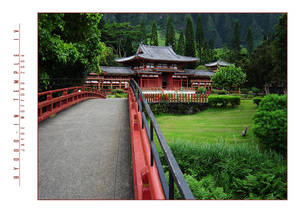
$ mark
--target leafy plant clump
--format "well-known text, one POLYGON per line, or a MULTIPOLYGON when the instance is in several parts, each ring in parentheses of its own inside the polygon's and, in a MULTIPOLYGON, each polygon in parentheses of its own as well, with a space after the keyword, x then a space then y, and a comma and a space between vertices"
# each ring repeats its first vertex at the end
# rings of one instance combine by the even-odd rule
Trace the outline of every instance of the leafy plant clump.
POLYGON ((199 94, 204 94, 206 92, 206 88, 204 87, 199 87, 197 91, 199 94))
POLYGON ((228 93, 227 92, 226 90, 222 90, 212 89, 212 94, 224 95, 228 93))
POLYGON ((246 75, 242 70, 240 67, 236 67, 233 65, 228 65, 230 66, 223 67, 219 67, 217 72, 212 76, 211 80, 213 83, 214 87, 219 88, 223 88, 229 91, 239 87, 245 83, 246 81, 246 75))
POLYGON ((268 95, 264 97, 260 103, 256 113, 253 118, 254 122, 254 127, 253 129, 254 135, 258 137, 260 142, 266 147, 286 155, 287 145, 287 96, 285 95, 280 96, 276 94, 271 94, 273 95, 268 95))
POLYGON ((253 103, 254 103, 258 106, 261 101, 263 98, 261 97, 257 97, 253 98, 253 103))
MULTIPOLYGON (((222 142, 213 144, 203 144, 180 141, 176 141, 169 144, 172 151, 184 175, 186 180, 194 195, 198 199, 287 199, 287 163, 284 157, 274 152, 268 152, 260 151, 257 145, 251 144, 238 144, 234 145, 226 144, 222 142)), ((166 165, 162 152, 160 152, 162 163, 166 165)))
POLYGON ((240 96, 236 96, 222 95, 210 95, 208 98, 208 100, 209 106, 214 107, 223 107, 223 108, 227 107, 228 104, 232 104, 230 105, 233 106, 240 105, 240 96))

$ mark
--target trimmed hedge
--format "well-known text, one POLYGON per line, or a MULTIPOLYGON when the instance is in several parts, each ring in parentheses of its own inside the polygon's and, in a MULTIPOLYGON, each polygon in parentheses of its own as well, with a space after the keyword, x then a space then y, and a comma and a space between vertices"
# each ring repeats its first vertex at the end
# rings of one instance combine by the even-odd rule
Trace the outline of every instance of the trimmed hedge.
POLYGON ((261 97, 257 97, 253 98, 253 103, 254 103, 258 106, 261 101, 263 98, 261 97))
POLYGON ((227 107, 228 104, 232 104, 230 105, 232 106, 240 105, 240 96, 236 96, 222 95, 210 95, 208 98, 208 102, 211 107, 227 107))
POLYGON ((111 91, 112 95, 121 94, 125 94, 126 92, 122 89, 114 89, 111 91))
POLYGON ((212 94, 224 95, 228 92, 226 90, 222 90, 212 89, 212 94))
POLYGON ((273 95, 268 95, 263 98, 259 104, 259 106, 253 118, 254 124, 253 130, 254 134, 265 147, 276 151, 286 155, 287 147, 287 96, 285 95, 280 96, 276 94, 271 94, 273 95))
POLYGON ((208 105, 204 103, 184 102, 157 102, 152 103, 148 103, 153 113, 156 114, 166 113, 171 114, 193 114, 201 111, 207 109, 208 105))

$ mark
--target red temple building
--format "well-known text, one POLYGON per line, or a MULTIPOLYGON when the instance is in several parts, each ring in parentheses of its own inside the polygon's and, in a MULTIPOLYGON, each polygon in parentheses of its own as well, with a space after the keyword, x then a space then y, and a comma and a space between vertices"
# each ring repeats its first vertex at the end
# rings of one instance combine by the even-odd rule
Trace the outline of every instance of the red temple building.
POLYGON ((102 74, 90 73, 85 84, 91 85, 95 85, 100 89, 109 90, 118 88, 123 89, 127 89, 129 86, 129 82, 131 78, 135 79, 143 90, 151 90, 155 89, 160 90, 195 90, 201 87, 205 87, 207 92, 210 93, 212 86, 210 78, 215 72, 217 65, 229 65, 227 63, 218 64, 219 61, 206 65, 213 70, 203 70, 185 69, 186 66, 192 63, 196 63, 199 58, 178 55, 173 50, 171 46, 151 46, 140 44, 135 55, 127 57, 114 59, 117 62, 123 64, 123 67, 115 67, 101 66, 102 74))

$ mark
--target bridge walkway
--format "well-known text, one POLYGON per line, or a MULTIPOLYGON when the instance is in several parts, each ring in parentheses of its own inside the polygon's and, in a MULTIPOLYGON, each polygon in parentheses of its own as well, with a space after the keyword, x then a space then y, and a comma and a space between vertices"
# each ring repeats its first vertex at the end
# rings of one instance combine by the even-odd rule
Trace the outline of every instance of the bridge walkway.
POLYGON ((48 119, 39 124, 38 163, 38 199, 134 199, 131 159, 130 131, 127 99, 91 99, 82 102, 61 112, 54 117, 48 119))

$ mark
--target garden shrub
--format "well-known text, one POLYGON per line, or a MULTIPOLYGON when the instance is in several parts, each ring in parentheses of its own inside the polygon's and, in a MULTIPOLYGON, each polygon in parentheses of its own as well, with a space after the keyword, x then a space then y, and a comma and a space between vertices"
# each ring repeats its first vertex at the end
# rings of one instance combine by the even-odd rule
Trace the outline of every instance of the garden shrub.
POLYGON ((232 106, 240 105, 240 96, 222 95, 210 95, 208 98, 208 102, 211 107, 227 107, 228 104, 232 104, 230 105, 232 106))
POLYGON ((228 92, 226 90, 222 90, 212 89, 211 93, 212 91, 212 94, 224 95, 228 92))
POLYGON ((254 98, 254 95, 250 94, 243 94, 240 96, 244 99, 250 99, 254 98))
POLYGON ((204 87, 199 87, 197 91, 199 94, 202 94, 206 92, 206 88, 204 87))
MULTIPOLYGON (((200 143, 194 143, 177 140, 169 144, 173 154, 177 161, 184 175, 186 180, 194 195, 198 199, 287 199, 287 161, 283 156, 275 152, 265 151, 261 151, 257 145, 251 144, 238 144, 234 145, 221 142, 212 144, 200 143)), ((161 150, 159 152, 163 165, 167 164, 161 150)))
POLYGON ((252 94, 253 93, 259 93, 260 90, 259 89, 255 87, 251 87, 252 94))
POLYGON ((254 124, 253 130, 254 134, 265 147, 269 148, 286 155, 287 143, 287 99, 286 95, 280 96, 276 94, 271 94, 273 95, 268 95, 264 97, 260 103, 258 108, 253 118, 254 124))
POLYGON ((203 110, 207 109, 208 106, 206 104, 202 104, 191 102, 159 102, 155 103, 148 103, 153 113, 156 114, 166 113, 171 114, 191 114, 199 112, 203 110))
POLYGON ((241 88, 240 91, 242 94, 247 94, 249 91, 249 89, 247 88, 241 88))
POLYGON ((121 94, 127 93, 122 89, 114 89, 111 91, 112 95, 121 94))
POLYGON ((117 93, 113 96, 115 96, 115 98, 127 98, 128 96, 128 94, 126 93, 117 93))
POLYGON ((262 99, 262 97, 256 97, 254 98, 253 99, 253 103, 254 103, 258 106, 262 99))

